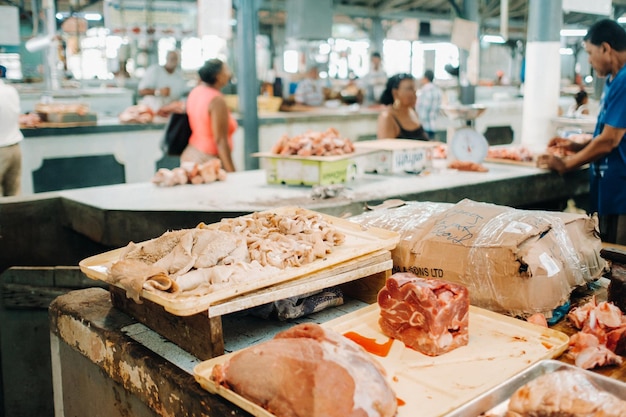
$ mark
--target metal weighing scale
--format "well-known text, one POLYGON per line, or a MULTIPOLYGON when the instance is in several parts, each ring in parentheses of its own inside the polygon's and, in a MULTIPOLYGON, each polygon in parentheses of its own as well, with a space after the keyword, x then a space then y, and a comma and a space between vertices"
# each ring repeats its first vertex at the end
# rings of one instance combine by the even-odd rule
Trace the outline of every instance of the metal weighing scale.
POLYGON ((453 123, 452 127, 448 129, 448 158, 457 160, 482 163, 487 155, 489 145, 486 138, 474 129, 474 120, 485 112, 487 106, 475 104, 470 105, 442 106, 441 110, 453 123))

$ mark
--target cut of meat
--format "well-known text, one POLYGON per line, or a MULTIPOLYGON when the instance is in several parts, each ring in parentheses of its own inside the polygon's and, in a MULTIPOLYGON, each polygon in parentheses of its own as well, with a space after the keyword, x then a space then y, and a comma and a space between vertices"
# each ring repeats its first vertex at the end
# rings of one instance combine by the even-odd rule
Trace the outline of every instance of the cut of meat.
POLYGON ((490 170, 483 165, 479 163, 468 161, 463 161, 455 160, 448 163, 448 168, 452 169, 456 169, 462 171, 483 172, 487 172, 490 170))
POLYGON ((626 317, 615 304, 603 301, 597 304, 595 297, 591 301, 581 306, 573 308, 568 314, 568 318, 572 324, 581 330, 570 337, 567 355, 574 359, 576 365, 585 369, 591 369, 595 367, 615 364, 620 365, 624 361, 620 355, 626 353, 626 317))
POLYGON ((335 332, 327 330, 312 322, 295 326, 276 335, 274 339, 240 351, 222 365, 215 365, 211 377, 214 382, 225 386, 242 396, 266 409, 278 417, 390 417, 395 415, 397 408, 397 399, 386 378, 384 370, 378 362, 357 344, 335 332))
POLYGON ((556 372, 543 375, 531 381, 518 389, 510 399, 506 417, 532 417, 536 416, 549 417, 626 417, 626 403, 610 393, 601 389, 581 372, 573 370, 561 370, 556 372))
POLYGON ((469 339, 468 331, 469 315, 469 298, 467 289, 461 285, 441 280, 420 278, 411 273, 396 273, 386 280, 386 286, 382 288, 378 295, 378 302, 381 312, 379 323, 384 334, 401 341, 407 346, 427 355, 434 356, 442 354, 467 344, 469 339))

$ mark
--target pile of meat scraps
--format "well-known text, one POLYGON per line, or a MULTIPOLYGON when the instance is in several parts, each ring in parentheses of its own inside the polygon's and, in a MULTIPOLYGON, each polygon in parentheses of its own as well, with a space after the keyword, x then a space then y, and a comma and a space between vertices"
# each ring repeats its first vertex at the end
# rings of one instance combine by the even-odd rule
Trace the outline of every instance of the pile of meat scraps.
POLYGON ((529 149, 525 147, 521 146, 522 147, 489 147, 487 157, 494 159, 502 159, 520 162, 531 162, 535 160, 533 152, 529 149))
POLYGON ((468 161, 453 160, 446 166, 450 169, 455 169, 460 171, 481 172, 487 172, 490 170, 483 165, 479 163, 468 161))
POLYGON ((139 302, 142 289, 157 291, 177 297, 200 296, 237 283, 273 277, 286 267, 297 267, 314 261, 331 253, 336 245, 343 244, 345 235, 318 213, 297 208, 285 213, 262 212, 233 219, 226 219, 209 226, 202 224, 195 228, 167 232, 157 238, 141 243, 130 242, 110 269, 109 278, 113 284, 118 284, 127 291, 127 296, 139 302))
POLYGON ((572 309, 568 315, 568 319, 580 331, 570 337, 568 355, 574 359, 576 365, 584 369, 591 369, 598 366, 613 365, 619 365, 624 361, 620 355, 626 355, 626 317, 617 306, 609 302, 603 302, 597 303, 595 297, 591 301, 582 306, 572 309))
POLYGON ((342 137, 336 129, 332 128, 328 128, 325 132, 319 132, 309 131, 305 133, 291 137, 285 134, 278 141, 272 148, 271 152, 274 154, 285 155, 312 156, 323 156, 340 155, 353 153, 355 149, 353 143, 350 139, 342 137))
POLYGON ((151 123, 155 115, 153 110, 149 106, 142 104, 134 105, 127 108, 120 113, 118 117, 122 123, 140 123, 144 124, 151 123))
POLYGON ((222 181, 226 180, 227 173, 222 167, 221 161, 216 158, 200 164, 189 162, 183 162, 180 166, 173 169, 161 168, 156 172, 151 181, 157 185, 166 187, 187 184, 198 184, 211 183, 217 181, 222 181))

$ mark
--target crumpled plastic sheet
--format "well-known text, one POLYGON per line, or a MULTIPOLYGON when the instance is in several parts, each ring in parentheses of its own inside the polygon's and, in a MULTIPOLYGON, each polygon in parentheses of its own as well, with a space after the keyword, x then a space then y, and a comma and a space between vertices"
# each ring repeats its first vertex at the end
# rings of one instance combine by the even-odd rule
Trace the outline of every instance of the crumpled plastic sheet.
MULTIPOLYGON (((560 281, 550 281, 550 299, 560 299, 562 303, 566 303, 573 288, 598 278, 597 271, 591 271, 589 266, 580 257, 562 219, 552 212, 528 210, 520 210, 503 206, 497 206, 505 211, 490 219, 479 228, 474 230, 475 236, 467 255, 465 280, 472 299, 472 293, 479 294, 481 301, 475 305, 518 316, 525 316, 540 311, 550 319, 552 313, 543 309, 533 309, 533 299, 537 293, 515 294, 516 305, 527 305, 524 309, 514 308, 506 309, 507 302, 501 293, 502 283, 494 285, 493 276, 501 272, 496 271, 499 260, 490 258, 488 249, 503 246, 506 238, 511 248, 511 233, 505 233, 517 225, 522 228, 528 225, 546 228, 538 237, 539 241, 549 234, 549 238, 556 241, 556 245, 550 245, 554 252, 547 254, 552 258, 558 260, 564 267, 557 277, 560 281), (488 298, 495 302, 489 304, 488 298), (501 311, 503 305, 507 311, 501 311)), ((349 220, 368 227, 377 227, 400 232, 401 240, 398 246, 414 244, 425 233, 423 225, 456 206, 478 211, 485 203, 474 202, 466 199, 457 204, 428 202, 405 202, 404 206, 388 209, 376 210, 351 217, 349 220)), ((519 254, 520 269, 525 267, 522 260, 524 254, 535 241, 530 239, 524 247, 524 233, 520 233, 519 254)), ((445 259, 446 254, 442 253, 440 258, 445 259)), ((560 304, 555 304, 552 308, 558 308, 560 304)), ((505 294, 510 300, 511 294, 505 294)))

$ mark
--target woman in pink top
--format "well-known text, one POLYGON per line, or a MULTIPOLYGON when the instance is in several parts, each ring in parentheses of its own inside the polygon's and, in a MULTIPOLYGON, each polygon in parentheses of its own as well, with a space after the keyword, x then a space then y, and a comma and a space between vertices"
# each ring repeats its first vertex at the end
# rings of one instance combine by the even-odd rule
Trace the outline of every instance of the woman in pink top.
POLYGON ((202 163, 214 158, 219 158, 224 169, 228 172, 234 172, 235 169, 231 154, 233 143, 233 134, 237 128, 237 123, 229 111, 220 89, 227 85, 231 77, 231 71, 225 63, 218 59, 211 59, 205 63, 203 67, 199 69, 200 83, 190 93, 187 99, 187 112, 192 132, 188 145, 180 156, 181 162, 189 162, 202 163))

